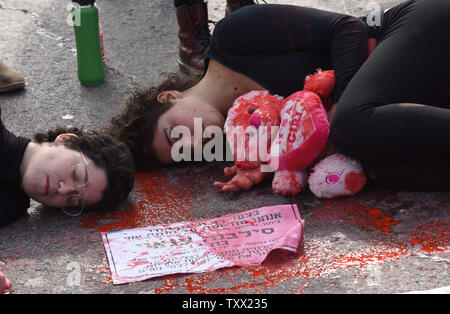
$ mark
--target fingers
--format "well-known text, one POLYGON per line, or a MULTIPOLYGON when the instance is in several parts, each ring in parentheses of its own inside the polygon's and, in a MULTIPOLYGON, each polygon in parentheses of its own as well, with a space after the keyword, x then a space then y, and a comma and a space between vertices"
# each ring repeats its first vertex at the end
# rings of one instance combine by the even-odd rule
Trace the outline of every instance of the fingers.
POLYGON ((213 185, 214 187, 222 189, 222 187, 224 187, 227 183, 217 181, 213 183, 213 185))
MULTIPOLYGON (((233 167, 226 167, 224 168, 224 172, 225 176, 235 176, 237 172, 237 170, 236 166, 231 166, 233 167)), ((221 182, 217 181, 213 183, 213 185, 214 187, 222 189, 225 186, 230 184, 231 180, 228 182, 221 182)))
POLYGON ((245 176, 235 176, 233 179, 225 183, 221 182, 215 182, 213 185, 218 188, 219 188, 223 191, 230 192, 237 192, 243 190, 249 190, 254 184, 254 182, 250 179, 245 176))
POLYGON ((232 183, 240 188, 240 190, 248 190, 255 184, 246 176, 240 176, 232 179, 231 182, 232 183))
POLYGON ((234 176, 230 181, 226 182, 213 182, 214 187, 221 189, 222 191, 233 192, 237 192, 243 190, 248 190, 254 186, 262 181, 269 173, 262 172, 258 169, 239 170, 235 165, 231 167, 227 167, 223 170, 226 176, 234 176))
POLYGON ((221 182, 214 182, 213 186, 222 190, 222 191, 231 192, 237 192, 241 190, 242 188, 234 183, 233 184, 231 180, 230 181, 225 183, 221 182))
POLYGON ((223 188, 222 186, 222 191, 227 192, 238 192, 242 190, 243 189, 239 186, 234 184, 226 184, 223 188))
POLYGON ((246 177, 254 183, 252 184, 257 184, 261 182, 269 173, 259 171, 259 169, 256 171, 249 172, 245 174, 246 177))
POLYGON ((224 168, 224 172, 225 176, 232 176, 236 175, 237 171, 237 169, 235 165, 231 167, 226 167, 224 168))
POLYGON ((213 183, 214 187, 221 189, 222 191, 233 192, 237 192, 243 189, 238 185, 235 183, 236 182, 231 180, 228 182, 215 182, 213 183))

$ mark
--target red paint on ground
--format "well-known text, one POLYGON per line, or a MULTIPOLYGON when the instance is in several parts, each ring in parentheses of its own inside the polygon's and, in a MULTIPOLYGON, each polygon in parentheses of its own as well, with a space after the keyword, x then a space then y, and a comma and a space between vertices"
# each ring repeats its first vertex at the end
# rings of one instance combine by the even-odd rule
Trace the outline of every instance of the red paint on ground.
POLYGON ((450 242, 450 223, 446 222, 432 222, 416 227, 413 231, 414 233, 412 234, 410 242, 414 244, 418 244, 422 245, 422 250, 427 253, 442 252, 448 251, 448 247, 450 242))
POLYGON ((84 265, 83 268, 86 272, 87 273, 91 275, 89 279, 96 281, 100 281, 101 283, 108 284, 112 284, 112 278, 109 267, 106 260, 106 256, 103 265, 84 265))
MULTIPOLYGON (((270 254, 263 264, 255 267, 234 267, 203 274, 166 276, 158 288, 149 293, 164 293, 184 290, 190 293, 230 293, 267 292, 267 288, 274 287, 293 279, 300 280, 296 293, 302 293, 311 279, 330 276, 354 267, 359 271, 371 265, 380 265, 388 261, 398 260, 406 256, 417 253, 417 248, 411 248, 411 244, 418 244, 422 246, 421 251, 428 253, 441 252, 448 252, 449 236, 449 223, 437 222, 419 224, 411 229, 408 240, 401 240, 392 235, 391 228, 401 222, 393 219, 388 211, 365 204, 354 198, 343 198, 334 200, 324 200, 315 208, 306 223, 323 222, 332 222, 339 221, 356 226, 360 229, 369 232, 378 232, 379 236, 364 240, 364 245, 352 250, 338 248, 334 242, 328 238, 309 238, 307 233, 301 252, 293 253, 278 250, 270 254), (245 278, 246 275, 249 279, 239 284, 235 283, 236 278, 245 278), (221 288, 211 288, 217 285, 221 288)), ((189 220, 193 218, 191 201, 193 192, 192 178, 176 177, 169 178, 162 170, 150 173, 141 173, 136 175, 136 192, 143 197, 128 210, 97 214, 82 220, 82 227, 106 232, 116 228, 131 228, 189 220)), ((105 265, 93 266, 90 272, 104 277, 103 283, 111 284, 111 278, 106 262, 105 265)), ((348 241, 344 236, 343 241, 348 241)))
POLYGON ((377 230, 386 233, 391 233, 391 226, 393 226, 400 223, 400 221, 396 221, 387 213, 382 210, 360 202, 359 200, 352 198, 345 198, 341 199, 324 201, 320 204, 323 205, 313 211, 313 219, 332 221, 338 221, 340 220, 350 224, 355 224, 362 229, 369 231, 373 231, 377 230))
POLYGON ((81 224, 82 228, 89 229, 95 229, 101 232, 107 232, 113 229, 126 228, 134 228, 188 220, 193 218, 193 213, 189 210, 192 206, 191 198, 192 194, 192 189, 187 188, 192 186, 192 178, 185 178, 181 175, 170 180, 165 171, 155 171, 153 172, 136 174, 136 193, 142 196, 142 199, 131 205, 129 210, 118 210, 111 212, 104 212, 95 214, 82 220, 81 224))
POLYGON ((381 209, 372 207, 355 199, 346 198, 337 200, 324 201, 314 210, 310 221, 342 221, 346 223, 355 225, 368 232, 381 232, 382 239, 365 240, 364 246, 355 250, 338 249, 333 241, 328 238, 324 238, 306 239, 303 245, 303 250, 295 254, 282 251, 274 251, 261 266, 225 269, 206 274, 186 276, 181 275, 172 277, 163 282, 159 288, 154 289, 151 293, 165 293, 182 288, 191 293, 254 293, 267 292, 266 288, 274 287, 292 279, 301 280, 296 293, 302 293, 312 278, 326 277, 354 267, 358 270, 362 270, 372 265, 380 265, 388 261, 399 260, 403 257, 418 253, 416 249, 412 249, 410 243, 417 243, 422 245, 422 251, 429 253, 436 252, 447 252, 449 242, 449 224, 437 222, 421 225, 411 230, 411 242, 397 239, 391 234, 391 227, 402 222, 393 220, 387 212, 381 209), (235 278, 241 278, 246 275, 250 276, 248 280, 240 284, 233 284, 235 278), (219 281, 222 288, 209 288, 208 285, 218 285, 219 281))
POLYGON ((303 254, 295 254, 279 251, 273 252, 261 266, 227 269, 210 273, 186 277, 179 276, 179 278, 169 279, 162 283, 162 287, 154 289, 151 293, 164 293, 171 292, 175 289, 183 288, 190 293, 206 294, 215 293, 267 293, 266 288, 275 287, 289 280, 304 280, 296 293, 301 293, 308 284, 308 280, 320 277, 325 277, 339 272, 351 267, 363 268, 372 265, 379 265, 388 260, 397 259, 404 255, 408 254, 406 245, 402 244, 382 245, 378 244, 371 247, 341 254, 334 255, 333 247, 323 241, 308 241, 305 245, 303 254), (251 278, 240 284, 233 284, 236 278, 241 278, 246 275, 251 278), (222 288, 209 288, 207 284, 212 284, 217 285, 219 281, 222 288))

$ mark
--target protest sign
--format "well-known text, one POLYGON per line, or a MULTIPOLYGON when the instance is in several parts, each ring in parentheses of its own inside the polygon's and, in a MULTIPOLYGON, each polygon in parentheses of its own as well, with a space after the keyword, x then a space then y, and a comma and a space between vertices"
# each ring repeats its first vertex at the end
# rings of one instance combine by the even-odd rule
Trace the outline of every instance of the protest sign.
POLYGON ((300 216, 296 204, 263 207, 216 218, 146 227, 106 233, 101 233, 111 271, 114 285, 140 281, 159 276, 180 273, 193 273, 208 272, 223 267, 259 265, 273 249, 281 249, 296 252, 303 232, 304 222, 300 216))

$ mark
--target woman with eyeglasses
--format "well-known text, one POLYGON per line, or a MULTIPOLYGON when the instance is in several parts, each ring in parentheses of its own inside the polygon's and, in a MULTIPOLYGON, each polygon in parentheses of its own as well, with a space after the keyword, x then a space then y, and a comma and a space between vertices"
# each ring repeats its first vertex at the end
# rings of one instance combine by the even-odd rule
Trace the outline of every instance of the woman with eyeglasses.
MULTIPOLYGON (((61 208, 64 213, 71 216, 78 216, 84 211, 97 209, 112 210, 125 200, 134 185, 134 167, 131 154, 127 146, 109 135, 92 132, 85 132, 76 128, 65 129, 61 128, 43 133, 37 133, 32 141, 26 138, 19 137, 8 131, 0 118, 0 228, 16 220, 25 214, 30 204, 30 198, 47 206, 61 208)), ((0 272, 0 294, 12 287, 11 283, 4 274, 0 272)))
POLYGON ((33 140, 17 136, 7 130, 0 119, 0 227, 12 222, 25 214, 27 209, 30 205, 30 198, 46 206, 62 208, 63 212, 72 216, 79 216, 83 211, 97 209, 112 210, 125 200, 134 185, 134 167, 131 154, 127 146, 111 136, 94 132, 86 132, 75 128, 65 129, 61 128, 43 133, 36 133, 33 140))

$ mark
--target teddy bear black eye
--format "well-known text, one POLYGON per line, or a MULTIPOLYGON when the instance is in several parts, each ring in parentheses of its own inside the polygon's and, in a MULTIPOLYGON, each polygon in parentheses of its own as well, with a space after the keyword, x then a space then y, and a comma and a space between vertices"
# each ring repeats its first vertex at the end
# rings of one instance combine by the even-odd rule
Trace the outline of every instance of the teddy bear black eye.
POLYGON ((249 114, 253 114, 255 111, 255 109, 251 109, 248 111, 249 114))

